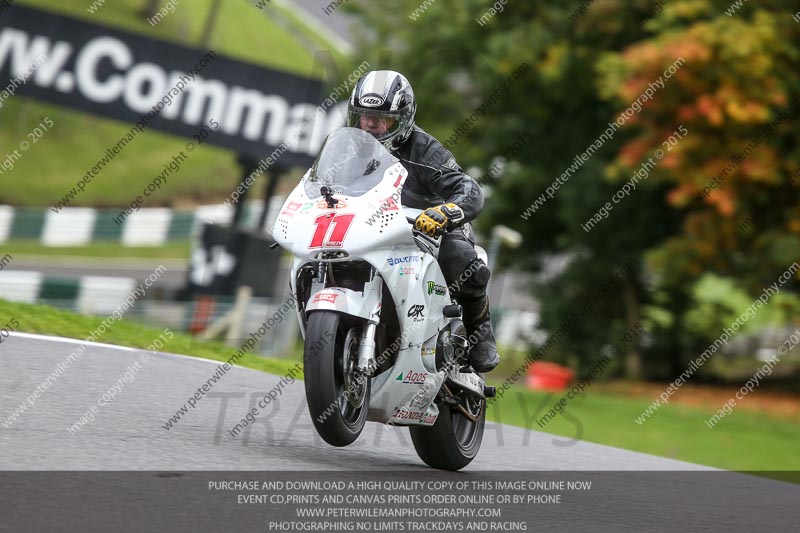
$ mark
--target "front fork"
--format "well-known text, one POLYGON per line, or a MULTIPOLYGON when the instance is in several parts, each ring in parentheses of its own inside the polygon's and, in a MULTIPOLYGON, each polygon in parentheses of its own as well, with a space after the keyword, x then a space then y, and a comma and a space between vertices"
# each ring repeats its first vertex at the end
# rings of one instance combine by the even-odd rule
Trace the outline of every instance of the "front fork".
POLYGON ((369 374, 374 365, 375 359, 375 348, 376 344, 375 339, 377 324, 369 321, 364 329, 359 343, 357 372, 364 375, 369 374))
MULTIPOLYGON (((382 303, 383 281, 381 277, 377 275, 376 270, 372 267, 370 280, 364 284, 363 301, 368 318, 359 340, 358 359, 356 373, 367 376, 373 371, 376 366, 375 362, 376 332, 380 317, 380 312, 382 303)), ((314 284, 312 282, 311 295, 325 287, 327 283, 328 263, 318 262, 314 284)))
POLYGON ((356 371, 360 374, 369 375, 377 365, 375 364, 376 332, 380 317, 380 313, 382 304, 383 282, 382 278, 378 276, 373 267, 372 272, 372 279, 364 285, 364 304, 368 307, 369 317, 363 330, 359 345, 358 356, 358 363, 356 371))

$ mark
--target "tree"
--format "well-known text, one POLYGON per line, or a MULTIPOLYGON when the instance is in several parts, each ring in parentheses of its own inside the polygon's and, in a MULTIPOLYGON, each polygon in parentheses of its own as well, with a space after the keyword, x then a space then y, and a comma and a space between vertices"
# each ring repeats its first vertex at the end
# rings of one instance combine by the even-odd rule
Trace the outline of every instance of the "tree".
MULTIPOLYGON (((619 267, 674 230, 673 215, 662 199, 645 211, 636 209, 634 201, 620 207, 606 220, 588 234, 579 226, 609 199, 620 184, 603 178, 605 166, 613 160, 616 145, 627 135, 622 131, 589 159, 543 207, 525 218, 523 213, 607 127, 616 114, 616 104, 600 97, 594 72, 603 52, 620 50, 644 36, 645 30, 631 21, 636 12, 617 17, 625 10, 613 2, 614 13, 595 13, 594 8, 574 22, 569 18, 578 3, 568 6, 536 6, 525 3, 509 3, 482 26, 475 21, 488 9, 483 2, 438 1, 409 25, 406 18, 418 5, 417 1, 403 2, 391 12, 367 6, 356 8, 375 36, 361 48, 374 51, 377 43, 391 43, 391 61, 379 65, 404 71, 413 83, 419 102, 418 121, 447 144, 463 166, 488 169, 497 155, 506 154, 504 172, 490 187, 492 196, 478 225, 484 230, 500 222, 521 232, 527 245, 513 258, 518 267, 540 272, 545 258, 567 252, 572 259, 569 268, 560 276, 537 287, 544 302, 543 324, 552 332, 568 319, 594 289, 612 278, 619 267), (522 64, 530 67, 512 81, 508 78, 522 64), (522 149, 514 149, 521 139, 529 139, 522 149), (485 113, 477 117, 473 115, 483 104, 485 113)), ((641 320, 641 309, 646 297, 639 272, 618 284, 588 322, 575 326, 573 333, 560 342, 552 357, 561 353, 584 362, 597 360, 600 347, 612 341, 614 335, 641 320)), ((628 367, 632 375, 638 375, 642 365, 634 344, 628 367)), ((664 194, 658 187, 646 187, 639 199, 648 202, 664 194)))
POLYGON ((617 368, 631 376, 665 377, 680 371, 698 339, 685 327, 686 314, 693 306, 693 285, 708 271, 738 280, 755 293, 789 265, 800 246, 800 206, 796 184, 786 187, 788 174, 799 169, 796 138, 797 116, 788 117, 706 196, 692 200, 727 163, 728 155, 740 152, 800 93, 797 43, 800 26, 792 20, 789 1, 749 3, 729 16, 730 1, 672 0, 644 24, 639 23, 654 11, 650 0, 596 2, 581 13, 579 1, 557 6, 512 2, 487 20, 481 18, 489 9, 484 2, 439 0, 420 14, 418 0, 407 0, 390 11, 374 6, 353 6, 371 32, 361 46, 376 68, 393 68, 407 73, 419 97, 418 123, 445 142, 465 168, 497 168, 497 156, 504 155, 501 174, 481 180, 492 195, 478 224, 484 231, 498 222, 521 232, 526 243, 512 260, 520 268, 539 273, 547 257, 562 253, 571 259, 559 276, 545 278, 535 289, 543 301, 544 328, 553 331, 623 264, 634 259, 640 268, 634 275, 614 282, 614 289, 586 323, 578 326, 554 348, 552 356, 595 361, 601 348, 639 321, 648 327, 648 350, 634 343, 617 368), (611 200, 636 173, 636 188, 618 202, 611 200), (651 97, 641 98, 672 66, 674 71, 651 97), (508 77, 523 63, 530 67, 511 82, 508 77), (653 166, 647 163, 660 148, 665 151, 653 166))
POLYGON ((673 376, 715 336, 709 329, 699 336, 691 326, 704 306, 697 299, 697 287, 703 274, 713 273, 740 283, 752 295, 758 294, 800 256, 800 170, 797 135, 800 124, 800 85, 798 43, 800 27, 791 17, 791 2, 768 2, 748 4, 732 16, 728 14, 730 2, 672 1, 645 26, 652 35, 618 53, 609 54, 600 65, 602 87, 623 106, 677 56, 686 60, 659 96, 638 115, 634 134, 620 148, 615 162, 609 167, 611 172, 627 172, 665 141, 681 125, 689 134, 673 145, 652 179, 666 188, 666 201, 681 218, 681 231, 648 252, 648 266, 658 284, 653 290, 660 294, 661 303, 650 308, 663 318, 661 341, 671 345, 667 333, 671 327, 681 355, 671 366, 673 376))

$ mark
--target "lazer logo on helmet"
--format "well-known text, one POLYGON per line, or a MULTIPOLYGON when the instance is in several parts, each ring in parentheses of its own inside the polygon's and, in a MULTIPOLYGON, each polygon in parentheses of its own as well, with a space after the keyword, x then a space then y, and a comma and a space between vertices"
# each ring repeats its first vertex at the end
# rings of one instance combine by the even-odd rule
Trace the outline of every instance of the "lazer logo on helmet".
POLYGON ((361 106, 370 107, 378 107, 384 104, 385 100, 381 97, 376 95, 368 95, 360 98, 359 102, 361 106))
POLYGON ((408 371, 405 375, 401 372, 396 378, 395 381, 400 381, 405 384, 424 384, 428 373, 422 372, 416 373, 412 371, 408 371))

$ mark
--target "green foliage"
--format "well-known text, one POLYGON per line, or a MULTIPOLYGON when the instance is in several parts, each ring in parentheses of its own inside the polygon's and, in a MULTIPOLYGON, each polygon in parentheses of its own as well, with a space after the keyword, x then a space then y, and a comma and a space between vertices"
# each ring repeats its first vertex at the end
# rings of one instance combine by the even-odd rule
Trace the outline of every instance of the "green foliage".
POLYGON ((705 339, 713 339, 717 337, 738 318, 747 319, 743 326, 737 331, 741 334, 752 333, 769 326, 783 326, 790 323, 792 319, 800 315, 800 299, 794 294, 782 292, 770 297, 766 305, 754 309, 755 315, 743 314, 760 294, 754 296, 749 294, 732 279, 719 277, 708 272, 698 280, 692 290, 693 303, 686 314, 687 329, 705 339))
MULTIPOLYGON (((500 155, 505 156, 505 171, 488 188, 492 194, 477 225, 485 232, 498 223, 522 232, 525 246, 504 257, 521 268, 537 272, 554 253, 570 257, 569 267, 558 275, 545 277, 534 289, 543 303, 543 327, 552 332, 571 317, 596 287, 611 280, 614 270, 632 258, 641 260, 641 270, 613 290, 585 323, 577 326, 546 357, 566 362, 590 362, 634 321, 641 320, 649 332, 644 374, 668 376, 679 372, 701 338, 712 333, 709 302, 696 302, 691 289, 704 272, 732 278, 744 294, 757 294, 798 257, 800 226, 800 186, 775 199, 769 196, 798 165, 797 116, 789 119, 687 216, 680 211, 725 166, 728 156, 742 150, 800 91, 798 35, 800 25, 791 19, 791 1, 749 2, 732 16, 725 15, 729 0, 671 0, 643 25, 639 21, 654 9, 651 0, 595 2, 581 16, 569 18, 581 2, 540 5, 511 1, 482 27, 476 21, 488 8, 482 1, 438 0, 412 22, 408 19, 420 2, 407 0, 388 11, 378 6, 353 6, 373 34, 361 47, 367 57, 384 58, 375 64, 407 73, 418 95, 420 125, 444 141, 499 86, 518 63, 532 66, 451 148, 457 159, 477 177, 500 155), (523 219, 523 212, 607 129, 678 57, 686 61, 643 108, 597 150, 540 208, 523 219), (652 152, 683 124, 689 131, 626 200, 588 232, 580 226, 599 210, 652 152), (755 231, 741 232, 737 226, 758 209, 766 210, 755 231), (509 152, 508 147, 526 133, 532 140, 520 150, 509 152), (686 326, 697 319, 705 325, 697 330, 686 326)), ((744 301, 726 302, 731 314, 744 301)))

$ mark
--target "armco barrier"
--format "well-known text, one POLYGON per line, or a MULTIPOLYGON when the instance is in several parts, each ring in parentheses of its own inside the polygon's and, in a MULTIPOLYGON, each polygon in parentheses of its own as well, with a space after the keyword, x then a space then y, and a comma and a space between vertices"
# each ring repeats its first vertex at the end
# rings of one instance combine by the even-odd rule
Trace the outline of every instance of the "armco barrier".
POLYGON ((74 278, 43 275, 41 272, 20 270, 4 270, 0 275, 0 298, 8 300, 29 303, 45 303, 69 308, 87 314, 105 314, 113 312, 126 298, 138 283, 135 279, 126 277, 83 276, 74 278))
MULTIPOLYGON (((179 211, 168 208, 143 208, 131 214, 118 226, 113 220, 120 210, 85 208, 64 208, 57 213, 47 208, 22 208, 0 205, 0 244, 11 240, 28 239, 38 240, 43 246, 58 247, 81 246, 97 241, 118 242, 126 246, 160 246, 170 241, 187 240, 194 237, 202 222, 207 221, 224 224, 231 220, 233 207, 219 204, 200 206, 193 211, 179 211)), ((244 211, 244 227, 253 228, 257 223, 263 203, 255 200, 247 204, 244 211)), ((278 196, 272 199, 264 230, 272 226, 284 199, 278 196)))

